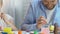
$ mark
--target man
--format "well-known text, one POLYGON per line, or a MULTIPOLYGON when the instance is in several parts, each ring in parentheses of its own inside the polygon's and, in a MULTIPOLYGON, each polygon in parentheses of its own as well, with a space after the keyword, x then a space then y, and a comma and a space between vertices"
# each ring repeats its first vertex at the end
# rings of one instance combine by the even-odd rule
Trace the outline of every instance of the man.
POLYGON ((0 0, 0 30, 2 30, 6 27, 11 27, 13 31, 14 30, 17 30, 16 26, 14 24, 14 19, 9 15, 3 12, 3 10, 1 10, 3 4, 3 0, 0 0))
POLYGON ((60 22, 59 24, 60 18, 59 20, 60 14, 59 16, 60 12, 57 10, 59 9, 58 6, 58 2, 57 1, 59 0, 42 0, 33 2, 32 3, 29 8, 28 12, 25 18, 24 23, 23 23, 21 28, 23 29, 21 30, 40 30, 41 29, 41 25, 42 26, 45 24, 49 26, 50 25, 54 25, 56 22, 58 26, 57 28, 60 29, 59 26, 60 28, 60 22))

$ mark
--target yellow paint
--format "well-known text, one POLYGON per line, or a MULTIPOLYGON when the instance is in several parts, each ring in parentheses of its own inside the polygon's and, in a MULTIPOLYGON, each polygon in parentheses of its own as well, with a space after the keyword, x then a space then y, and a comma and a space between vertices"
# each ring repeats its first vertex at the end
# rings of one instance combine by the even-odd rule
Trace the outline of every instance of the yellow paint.
POLYGON ((14 34, 14 32, 10 31, 12 32, 7 33, 10 34, 14 34))
POLYGON ((11 32, 12 30, 13 29, 9 27, 5 27, 3 31, 6 32, 11 32))

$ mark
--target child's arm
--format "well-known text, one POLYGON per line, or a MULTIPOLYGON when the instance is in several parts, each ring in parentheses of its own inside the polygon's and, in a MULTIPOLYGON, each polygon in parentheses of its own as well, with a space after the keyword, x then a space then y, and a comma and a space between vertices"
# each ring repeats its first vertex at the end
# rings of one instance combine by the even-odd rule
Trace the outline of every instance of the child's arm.
POLYGON ((2 18, 7 25, 8 23, 9 27, 10 25, 13 30, 17 30, 16 26, 13 24, 13 20, 12 19, 8 20, 7 18, 9 18, 4 14, 3 13, 2 18))

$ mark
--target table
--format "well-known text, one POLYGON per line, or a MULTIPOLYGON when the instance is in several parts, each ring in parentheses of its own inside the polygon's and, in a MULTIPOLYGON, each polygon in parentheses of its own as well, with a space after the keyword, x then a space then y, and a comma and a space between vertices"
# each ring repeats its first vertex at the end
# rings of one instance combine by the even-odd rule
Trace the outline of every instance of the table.
MULTIPOLYGON (((22 34, 30 34, 30 32, 22 31, 22 34)), ((14 34, 18 34, 18 31, 14 31, 13 30, 14 34)), ((52 34, 54 33, 49 33, 52 34)), ((1 30, 0 32, 2 32, 1 30)))
MULTIPOLYGON (((30 34, 30 32, 23 31, 23 33, 21 34, 30 34)), ((19 32, 15 31, 14 30, 15 34, 19 34, 17 33, 19 32)), ((53 34, 55 33, 51 33, 49 34, 53 34)))

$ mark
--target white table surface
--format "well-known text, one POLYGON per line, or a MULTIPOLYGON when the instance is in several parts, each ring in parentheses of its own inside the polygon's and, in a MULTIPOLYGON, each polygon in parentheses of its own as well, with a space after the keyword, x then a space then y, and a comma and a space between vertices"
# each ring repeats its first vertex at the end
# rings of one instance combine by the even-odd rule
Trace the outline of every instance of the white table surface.
MULTIPOLYGON (((30 32, 22 31, 22 34, 30 34, 30 32)), ((18 34, 18 31, 12 31, 16 34, 18 34)), ((52 34, 54 33, 49 33, 52 34)))
MULTIPOLYGON (((22 31, 22 34, 30 34, 30 32, 22 31)), ((13 30, 14 34, 18 34, 18 31, 14 31, 13 30)), ((54 33, 49 33, 52 34, 54 33)), ((1 32, 1 31, 0 30, 0 32, 1 32)))

